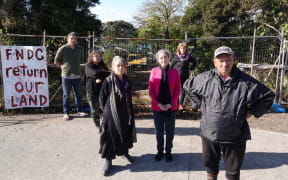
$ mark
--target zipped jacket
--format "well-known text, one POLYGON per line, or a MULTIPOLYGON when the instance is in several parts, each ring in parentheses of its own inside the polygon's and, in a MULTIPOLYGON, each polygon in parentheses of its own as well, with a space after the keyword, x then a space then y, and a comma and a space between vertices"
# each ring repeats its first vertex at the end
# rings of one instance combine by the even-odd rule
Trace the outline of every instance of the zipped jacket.
POLYGON ((224 83, 219 74, 216 68, 200 74, 193 78, 186 81, 184 85, 184 89, 188 95, 192 105, 192 109, 196 109, 201 108, 201 122, 200 128, 201 136, 215 142, 235 142, 243 140, 251 139, 250 131, 246 116, 248 112, 252 114, 256 117, 259 117, 271 108, 275 94, 264 85, 252 77, 239 70, 236 66, 233 66, 231 74, 231 78, 224 83))

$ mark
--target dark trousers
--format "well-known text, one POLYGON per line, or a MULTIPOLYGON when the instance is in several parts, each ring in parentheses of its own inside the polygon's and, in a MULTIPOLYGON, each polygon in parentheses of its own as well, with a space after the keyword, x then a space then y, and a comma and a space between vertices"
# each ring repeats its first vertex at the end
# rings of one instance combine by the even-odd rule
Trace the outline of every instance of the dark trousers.
POLYGON ((165 149, 166 153, 171 153, 171 150, 173 146, 173 142, 174 136, 175 125, 176 111, 153 111, 154 123, 156 131, 157 148, 158 152, 163 152, 164 148, 164 128, 166 132, 166 145, 165 149))
POLYGON ((70 94, 73 87, 73 90, 75 99, 75 103, 77 111, 78 112, 82 112, 82 100, 81 83, 81 78, 74 79, 70 79, 64 78, 62 76, 62 80, 63 98, 63 110, 64 114, 69 114, 70 108, 70 94))
POLYGON ((185 98, 185 89, 184 91, 183 86, 185 82, 188 78, 189 77, 185 78, 182 78, 181 81, 181 91, 179 99, 179 105, 183 105, 185 98))
POLYGON ((98 96, 96 95, 91 94, 87 92, 87 100, 90 107, 91 113, 91 118, 93 118, 93 120, 96 126, 99 127, 100 121, 100 117, 99 102, 99 94, 98 96))
POLYGON ((225 165, 226 173, 226 177, 230 180, 239 180, 240 178, 240 169, 243 161, 246 148, 246 141, 242 141, 235 143, 221 143, 213 142, 207 139, 202 137, 202 152, 203 150, 202 156, 203 162, 206 168, 208 173, 217 175, 219 171, 219 162, 221 158, 221 152, 223 153, 225 165))
POLYGON ((179 105, 183 105, 185 97, 185 90, 183 88, 183 84, 181 87, 181 91, 179 99, 179 105))

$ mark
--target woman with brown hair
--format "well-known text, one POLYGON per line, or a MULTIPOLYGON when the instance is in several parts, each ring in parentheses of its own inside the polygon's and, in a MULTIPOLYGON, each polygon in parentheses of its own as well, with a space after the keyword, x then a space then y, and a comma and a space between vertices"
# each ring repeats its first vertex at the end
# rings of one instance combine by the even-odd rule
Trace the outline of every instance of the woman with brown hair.
POLYGON ((181 92, 179 100, 179 111, 183 111, 183 104, 185 97, 185 92, 183 89, 183 85, 185 81, 189 78, 189 70, 191 70, 195 69, 196 65, 196 59, 191 56, 188 52, 187 44, 183 43, 179 43, 179 44, 177 48, 177 52, 172 62, 172 67, 176 66, 175 67, 178 71, 180 75, 181 83, 181 92))
POLYGON ((103 61, 100 53, 98 52, 92 51, 94 52, 91 52, 88 58, 87 63, 85 66, 86 84, 86 88, 87 100, 91 110, 91 117, 92 117, 95 124, 98 128, 100 127, 99 102, 99 95, 101 87, 103 81, 110 73, 107 67, 103 61))

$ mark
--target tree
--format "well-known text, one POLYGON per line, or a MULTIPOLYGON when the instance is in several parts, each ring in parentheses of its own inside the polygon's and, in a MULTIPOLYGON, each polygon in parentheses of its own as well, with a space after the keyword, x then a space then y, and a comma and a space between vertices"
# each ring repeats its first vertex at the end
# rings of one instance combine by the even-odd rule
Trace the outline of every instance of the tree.
POLYGON ((122 20, 118 21, 113 21, 107 22, 104 26, 104 36, 115 37, 124 37, 126 38, 137 37, 137 29, 131 24, 122 20))
POLYGON ((27 12, 22 10, 27 8, 24 1, 22 0, 15 0, 8 3, 8 2, 4 4, 3 5, 1 8, 1 17, 0 26, 4 31, 4 33, 6 29, 9 25, 9 28, 14 32, 17 26, 21 29, 25 31, 26 30, 25 25, 25 13, 27 12), (9 16, 10 18, 7 17, 9 16))
POLYGON ((284 34, 287 38, 288 34, 288 21, 287 23, 288 15, 288 1, 286 0, 268 1, 270 0, 256 0, 255 4, 253 7, 257 13, 255 13, 255 19, 258 26, 258 31, 260 31, 262 36, 263 35, 275 35, 275 31, 278 31, 278 33, 281 33, 282 28, 284 30, 284 34))
POLYGON ((167 39, 170 38, 170 31, 171 19, 178 14, 182 12, 183 6, 183 0, 153 0, 149 1, 146 1, 139 10, 138 12, 139 12, 134 18, 143 32, 143 28, 147 28, 148 30, 152 28, 153 30, 156 26, 150 21, 153 20, 157 20, 157 24, 162 25, 159 27, 162 33, 157 36, 163 37, 167 39))
POLYGON ((154 17, 147 18, 143 20, 145 24, 145 26, 140 26, 138 29, 138 37, 145 38, 149 38, 154 39, 159 38, 159 35, 161 35, 163 30, 162 28, 161 30, 162 25, 160 19, 158 17, 154 16, 154 17))
POLYGON ((267 34, 268 35, 275 34, 275 30, 280 32, 282 28, 288 35, 288 25, 287 21, 288 17, 288 0, 277 0, 273 1, 267 0, 241 0, 243 1, 235 0, 190 0, 187 8, 181 22, 182 26, 194 37, 205 36, 249 36, 253 34, 254 27, 258 29, 257 32, 261 31, 261 35, 267 34))
POLYGON ((89 8, 99 4, 99 0, 69 0, 71 1, 63 0, 14 0, 15 2, 11 8, 5 7, 3 9, 3 15, 1 18, 3 28, 5 33, 26 33, 37 34, 41 33, 46 29, 47 34, 60 35, 67 34, 68 32, 75 31, 82 35, 87 35, 88 30, 95 30, 96 35, 100 35, 101 31, 101 21, 97 19, 95 15, 90 12, 89 8))
POLYGON ((182 25, 188 27, 192 27, 190 31, 197 30, 197 35, 212 36, 234 36, 251 35, 254 29, 253 22, 251 7, 251 0, 241 0, 243 1, 235 0, 195 0, 190 2, 190 6, 186 10, 184 16, 182 20, 182 25))

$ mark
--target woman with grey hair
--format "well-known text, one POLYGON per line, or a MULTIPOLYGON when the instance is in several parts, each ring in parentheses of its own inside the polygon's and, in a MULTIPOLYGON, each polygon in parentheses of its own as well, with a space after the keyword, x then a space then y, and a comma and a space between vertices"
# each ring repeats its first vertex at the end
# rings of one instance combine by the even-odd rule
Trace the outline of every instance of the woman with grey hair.
POLYGON ((119 56, 114 56, 112 63, 112 71, 111 75, 107 77, 103 83, 100 91, 99 100, 100 107, 103 112, 103 119, 101 127, 102 131, 100 137, 100 151, 102 158, 106 159, 105 165, 103 169, 103 175, 106 176, 108 175, 112 167, 112 159, 115 159, 116 155, 123 155, 131 163, 135 160, 128 154, 129 150, 128 149, 133 147, 133 143, 136 142, 136 134, 134 116, 132 103, 132 99, 131 84, 126 74, 127 67, 125 61, 119 56))
POLYGON ((178 71, 170 66, 169 63, 170 51, 162 49, 157 52, 155 56, 159 66, 153 68, 150 74, 149 83, 149 93, 152 100, 151 101, 152 110, 153 110, 154 123, 156 131, 157 149, 158 153, 154 156, 156 161, 160 161, 164 154, 164 127, 166 132, 166 139, 165 156, 167 161, 169 162, 173 161, 173 158, 171 152, 173 146, 173 142, 175 125, 176 112, 178 108, 178 100, 180 93, 181 89, 181 85, 180 78, 178 71))

